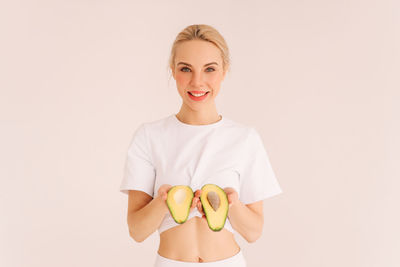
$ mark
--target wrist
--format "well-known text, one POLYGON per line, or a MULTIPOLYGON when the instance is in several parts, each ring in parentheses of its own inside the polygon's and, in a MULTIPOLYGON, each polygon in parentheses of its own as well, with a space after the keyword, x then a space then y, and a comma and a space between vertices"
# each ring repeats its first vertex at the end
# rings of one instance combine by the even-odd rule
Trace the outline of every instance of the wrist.
POLYGON ((229 207, 233 207, 236 208, 236 207, 241 205, 243 203, 238 199, 240 198, 232 198, 231 203, 230 202, 229 207))
POLYGON ((235 213, 235 210, 239 209, 240 211, 240 208, 243 204, 239 199, 234 201, 229 205, 228 216, 231 215, 231 212, 235 213))
POLYGON ((165 200, 163 200, 161 195, 157 195, 159 196, 156 196, 154 200, 155 200, 155 201, 161 209, 163 213, 163 214, 167 214, 169 211, 167 204, 165 200))

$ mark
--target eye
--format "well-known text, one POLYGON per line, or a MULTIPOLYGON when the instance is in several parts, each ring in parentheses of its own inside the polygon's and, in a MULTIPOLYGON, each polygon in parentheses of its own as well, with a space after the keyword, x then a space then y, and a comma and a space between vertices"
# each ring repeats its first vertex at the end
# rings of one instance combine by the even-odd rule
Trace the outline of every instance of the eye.
POLYGON ((189 70, 189 68, 185 67, 184 67, 180 69, 181 71, 185 72, 187 72, 182 70, 187 69, 189 70))
MULTIPOLYGON (((186 72, 190 71, 191 70, 187 67, 184 67, 180 69, 181 71, 186 72), (186 71, 187 69, 188 71, 186 71)), ((211 67, 209 67, 205 70, 211 70, 206 72, 209 72, 215 71, 215 69, 211 67)))

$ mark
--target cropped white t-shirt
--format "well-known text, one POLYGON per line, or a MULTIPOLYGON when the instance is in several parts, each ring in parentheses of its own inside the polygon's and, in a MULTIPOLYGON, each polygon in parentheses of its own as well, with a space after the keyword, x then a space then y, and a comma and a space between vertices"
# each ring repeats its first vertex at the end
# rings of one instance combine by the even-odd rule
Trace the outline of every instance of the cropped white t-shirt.
MULTIPOLYGON (((278 194, 282 192, 281 188, 275 176, 261 138, 255 128, 244 125, 224 117, 214 123, 203 125, 191 125, 182 122, 173 114, 159 120, 143 123, 134 132, 127 154, 124 171, 124 175, 119 190, 127 195, 130 190, 140 190, 155 198, 159 188, 162 184, 179 185, 189 185, 194 192, 207 183, 214 183, 223 189, 227 187, 232 187, 238 192, 240 201, 246 205, 278 194)), ((167 213, 158 229, 159 233, 178 225, 169 213, 167 213)), ((227 217, 224 227, 231 232, 235 232, 227 217)), ((201 216, 196 207, 189 215, 188 220, 195 216, 201 216)))

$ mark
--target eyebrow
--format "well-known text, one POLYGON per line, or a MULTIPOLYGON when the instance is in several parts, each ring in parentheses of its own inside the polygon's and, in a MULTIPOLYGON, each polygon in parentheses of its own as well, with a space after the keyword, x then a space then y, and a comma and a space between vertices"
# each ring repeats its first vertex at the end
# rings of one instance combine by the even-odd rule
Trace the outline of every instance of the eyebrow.
MULTIPOLYGON (((181 64, 186 65, 192 67, 192 65, 188 63, 182 62, 180 62, 176 65, 180 65, 181 64)), ((215 62, 211 62, 206 64, 205 63, 204 67, 210 65, 214 64, 219 65, 215 62)))

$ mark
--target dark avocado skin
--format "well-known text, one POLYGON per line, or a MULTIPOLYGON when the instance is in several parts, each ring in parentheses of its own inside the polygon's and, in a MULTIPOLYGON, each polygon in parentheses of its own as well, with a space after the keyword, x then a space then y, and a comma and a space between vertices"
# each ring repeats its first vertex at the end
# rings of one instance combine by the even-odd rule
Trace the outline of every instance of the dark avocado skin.
POLYGON ((181 222, 176 220, 174 214, 173 209, 168 201, 169 197, 170 197, 170 193, 171 191, 175 186, 171 188, 170 189, 167 194, 167 205, 171 214, 171 215, 175 222, 179 224, 183 224, 187 219, 189 214, 192 201, 194 197, 194 194, 192 189, 188 186, 186 186, 190 189, 191 193, 190 204, 188 206, 188 210, 186 218, 182 221, 181 222))
MULTIPOLYGON (((206 197, 200 196, 200 200, 202 204, 203 208, 203 210, 205 214, 209 228, 215 232, 217 232, 223 229, 224 227, 228 212, 229 208, 229 204, 228 207, 227 209, 226 207, 226 212, 224 216, 224 225, 223 223, 221 227, 214 228, 211 226, 208 217, 209 219, 208 209, 204 209, 205 204, 205 201, 209 201, 207 199, 203 199, 206 197)), ((226 201, 228 204, 228 199, 226 194, 223 189, 218 186, 214 184, 207 184, 203 186, 202 189, 203 190, 205 186, 210 185, 214 186, 221 189, 224 193, 225 199, 226 197, 226 201)))

